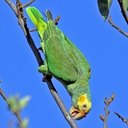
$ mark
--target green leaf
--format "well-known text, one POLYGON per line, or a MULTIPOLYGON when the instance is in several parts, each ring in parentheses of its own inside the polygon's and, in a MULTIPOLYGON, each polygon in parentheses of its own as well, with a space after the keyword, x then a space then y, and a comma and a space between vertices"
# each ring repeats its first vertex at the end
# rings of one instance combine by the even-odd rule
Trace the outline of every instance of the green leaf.
POLYGON ((109 14, 110 9, 112 2, 112 0, 98 0, 98 7, 101 14, 102 15, 104 20, 106 20, 109 14))
POLYGON ((123 1, 123 5, 126 12, 128 11, 128 0, 123 0, 122 3, 123 1))
POLYGON ((13 96, 11 96, 7 98, 8 106, 9 104, 9 108, 12 112, 16 112, 20 109, 19 108, 17 104, 19 96, 17 95, 13 96))
POLYGON ((23 128, 27 128, 28 126, 29 120, 30 119, 27 118, 23 119, 22 124, 23 128))
POLYGON ((19 108, 22 109, 25 107, 26 107, 26 106, 30 100, 32 98, 30 96, 26 96, 22 98, 19 100, 19 108))
POLYGON ((20 95, 14 95, 16 96, 12 96, 8 97, 7 101, 9 106, 9 109, 13 112, 17 112, 24 108, 26 106, 30 99, 30 96, 26 96, 20 99, 19 96, 20 95))

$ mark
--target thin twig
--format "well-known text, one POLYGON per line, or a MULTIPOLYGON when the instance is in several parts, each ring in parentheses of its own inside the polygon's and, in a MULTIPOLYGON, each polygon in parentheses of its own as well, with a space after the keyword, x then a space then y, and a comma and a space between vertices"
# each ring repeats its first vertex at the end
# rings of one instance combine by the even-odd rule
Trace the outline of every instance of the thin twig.
POLYGON ((37 0, 30 0, 29 2, 21 6, 24 8, 30 5, 37 0))
POLYGON ((25 27, 24 27, 26 20, 24 17, 23 13, 22 2, 21 4, 20 0, 16 0, 16 6, 17 12, 18 22, 22 29, 25 35, 27 35, 27 33, 25 27))
POLYGON ((127 13, 125 9, 123 4, 123 0, 118 0, 119 5, 121 9, 122 14, 127 24, 128 24, 128 18, 127 13))
MULTIPOLYGON (((11 111, 13 112, 13 113, 16 117, 19 123, 20 128, 23 128, 22 122, 22 118, 19 112, 18 111, 16 112, 11 111)), ((1 88, 0 89, 0 95, 4 100, 10 109, 10 105, 8 104, 7 97, 1 88)))
POLYGON ((123 122, 128 125, 128 118, 125 118, 118 113, 116 112, 113 113, 116 115, 118 115, 116 116, 122 120, 122 122, 123 122))
POLYGON ((54 19, 55 25, 58 25, 60 18, 60 16, 57 16, 55 20, 54 19))
POLYGON ((51 81, 46 79, 46 81, 49 86, 48 86, 52 95, 53 96, 61 111, 67 121, 71 127, 72 128, 78 128, 76 124, 72 119, 66 109, 63 103, 59 97, 59 96, 56 91, 56 94, 55 91, 51 89, 52 86, 50 85, 53 85, 51 81))
POLYGON ((15 14, 17 17, 17 11, 16 6, 13 4, 14 3, 9 0, 5 0, 6 3, 8 4, 15 14))
MULTIPOLYGON (((17 1, 17 7, 15 6, 14 5, 10 0, 5 0, 6 4, 7 2, 8 4, 14 12, 18 18, 19 25, 20 25, 26 37, 28 43, 34 54, 39 66, 43 64, 44 62, 41 57, 39 52, 35 45, 33 40, 30 34, 28 27, 27 28, 26 18, 24 18, 23 13, 23 6, 20 5, 22 5, 20 1, 18 0, 17 1)), ((77 128, 77 127, 76 123, 72 119, 66 110, 66 109, 58 94, 57 93, 57 92, 51 80, 51 78, 48 78, 44 80, 46 81, 46 82, 52 95, 57 103, 65 118, 71 127, 72 128, 77 128)))
POLYGON ((35 28, 31 29, 29 29, 29 32, 34 32, 38 30, 35 28))
POLYGON ((109 106, 115 98, 115 94, 111 94, 113 95, 109 98, 105 98, 104 102, 105 106, 104 111, 105 115, 100 115, 100 118, 103 122, 103 128, 108 128, 108 118, 110 113, 109 106))
POLYGON ((108 24, 109 22, 112 26, 113 27, 117 30, 122 34, 127 37, 128 37, 128 33, 125 32, 120 28, 114 24, 111 17, 109 15, 108 20, 108 24))

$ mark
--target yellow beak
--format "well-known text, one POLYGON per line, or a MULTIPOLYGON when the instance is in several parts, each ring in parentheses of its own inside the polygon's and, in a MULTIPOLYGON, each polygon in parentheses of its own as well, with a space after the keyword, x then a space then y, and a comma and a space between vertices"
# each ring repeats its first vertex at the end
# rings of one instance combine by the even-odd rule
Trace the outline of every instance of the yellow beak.
POLYGON ((79 110, 73 106, 72 106, 69 113, 70 113, 70 115, 73 119, 77 120, 81 119, 86 116, 86 112, 85 114, 84 112, 79 110))

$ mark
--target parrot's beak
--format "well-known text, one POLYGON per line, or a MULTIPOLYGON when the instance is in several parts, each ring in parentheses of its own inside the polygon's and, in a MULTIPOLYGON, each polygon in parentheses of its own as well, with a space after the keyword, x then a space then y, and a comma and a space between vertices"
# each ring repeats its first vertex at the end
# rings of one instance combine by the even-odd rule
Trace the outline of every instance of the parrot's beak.
POLYGON ((84 112, 79 110, 73 106, 72 106, 69 113, 70 113, 70 115, 73 119, 77 120, 81 119, 86 116, 86 112, 85 114, 84 112))

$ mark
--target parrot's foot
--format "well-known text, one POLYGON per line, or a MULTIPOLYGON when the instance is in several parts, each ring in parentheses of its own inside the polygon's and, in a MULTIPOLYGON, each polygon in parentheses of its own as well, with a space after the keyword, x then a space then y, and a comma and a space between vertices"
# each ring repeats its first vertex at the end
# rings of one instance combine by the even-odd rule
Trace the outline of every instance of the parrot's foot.
POLYGON ((48 80, 52 78, 51 74, 48 72, 48 68, 46 63, 45 65, 41 65, 38 69, 38 71, 44 74, 44 77, 42 79, 43 82, 47 82, 45 81, 48 80))
POLYGON ((48 68, 46 63, 45 65, 41 65, 38 69, 39 72, 46 74, 48 74, 48 68))

